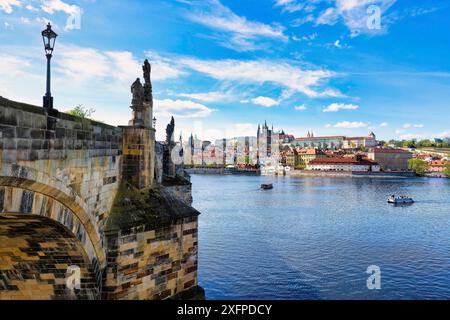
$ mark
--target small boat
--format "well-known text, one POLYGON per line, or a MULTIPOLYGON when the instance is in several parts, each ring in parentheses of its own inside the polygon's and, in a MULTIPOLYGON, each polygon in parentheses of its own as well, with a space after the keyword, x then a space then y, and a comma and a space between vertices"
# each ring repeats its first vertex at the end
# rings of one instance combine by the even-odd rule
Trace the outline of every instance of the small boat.
POLYGON ((397 197, 394 195, 388 198, 388 203, 393 204, 412 204, 415 202, 412 198, 404 196, 397 197))
POLYGON ((274 188, 273 185, 274 184, 262 184, 261 187, 262 190, 270 190, 274 188))

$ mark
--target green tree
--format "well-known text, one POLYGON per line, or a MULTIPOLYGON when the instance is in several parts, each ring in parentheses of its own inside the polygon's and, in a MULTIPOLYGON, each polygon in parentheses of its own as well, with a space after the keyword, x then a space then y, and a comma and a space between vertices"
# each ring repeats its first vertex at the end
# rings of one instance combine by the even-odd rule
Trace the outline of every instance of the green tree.
POLYGON ((402 146, 405 147, 409 148, 413 148, 417 147, 417 142, 414 138, 413 140, 407 140, 403 141, 403 142, 402 146))
POLYGON ((95 112, 95 110, 91 108, 87 108, 82 105, 79 105, 74 108, 68 111, 67 113, 73 116, 83 119, 87 119, 91 117, 95 112))
POLYGON ((423 175, 427 172, 428 164, 426 161, 416 158, 412 159, 411 158, 408 162, 408 167, 409 169, 414 171, 415 173, 419 175, 423 175))
POLYGON ((448 178, 450 178, 450 164, 448 164, 444 170, 444 175, 448 178))
POLYGON ((422 140, 417 143, 418 148, 419 147, 424 147, 426 148, 435 147, 436 145, 433 141, 429 140, 422 140))

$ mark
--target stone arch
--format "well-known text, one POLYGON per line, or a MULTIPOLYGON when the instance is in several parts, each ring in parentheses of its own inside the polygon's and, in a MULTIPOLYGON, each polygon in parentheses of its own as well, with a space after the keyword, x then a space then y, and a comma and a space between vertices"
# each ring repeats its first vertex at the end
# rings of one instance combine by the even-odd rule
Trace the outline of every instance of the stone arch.
POLYGON ((95 278, 95 274, 91 263, 79 241, 67 228, 55 221, 44 216, 21 214, 2 214, 0 218, 0 239, 1 243, 0 260, 0 300, 95 300, 100 298, 100 287, 95 278), (68 277, 73 277, 69 284, 77 284, 74 288, 67 285, 68 277))
POLYGON ((0 208, 0 212, 4 212, 5 205, 9 205, 6 201, 16 201, 16 203, 11 203, 10 206, 15 209, 13 213, 30 213, 45 216, 60 223, 72 232, 79 240, 92 263, 98 278, 101 278, 99 273, 106 265, 106 253, 103 244, 103 236, 95 222, 88 213, 87 206, 81 197, 78 196, 75 191, 62 181, 31 168, 24 167, 19 165, 13 164, 8 165, 4 164, 0 173, 0 188, 4 188, 3 202, 0 208), (36 197, 40 202, 40 206, 35 205, 30 212, 20 212, 27 211, 23 201, 24 197, 33 197, 33 204, 36 197), (5 196, 5 191, 11 192, 16 189, 16 197, 9 199, 5 196), (17 200, 20 196, 20 203, 22 207, 17 207, 17 200), (47 205, 51 202, 52 208, 47 205))

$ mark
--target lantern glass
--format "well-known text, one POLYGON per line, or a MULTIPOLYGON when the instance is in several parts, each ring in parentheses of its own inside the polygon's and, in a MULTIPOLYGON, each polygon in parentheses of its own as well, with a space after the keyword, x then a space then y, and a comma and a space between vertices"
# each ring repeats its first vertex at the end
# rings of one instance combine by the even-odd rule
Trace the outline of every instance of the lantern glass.
POLYGON ((57 35, 51 28, 51 24, 49 23, 46 30, 42 31, 42 35, 44 46, 45 51, 47 55, 52 55, 55 45, 57 35))

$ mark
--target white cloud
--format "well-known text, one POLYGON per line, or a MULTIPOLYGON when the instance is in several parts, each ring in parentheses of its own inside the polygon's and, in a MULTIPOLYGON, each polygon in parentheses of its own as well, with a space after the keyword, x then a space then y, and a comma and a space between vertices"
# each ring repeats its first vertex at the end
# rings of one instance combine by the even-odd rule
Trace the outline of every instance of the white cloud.
POLYGON ((200 93, 193 93, 187 94, 185 93, 177 94, 177 96, 207 102, 224 102, 232 100, 232 96, 230 96, 230 94, 222 92, 212 91, 214 92, 200 93))
POLYGON ((198 103, 188 100, 176 100, 168 99, 160 100, 154 99, 155 115, 165 117, 171 116, 183 118, 203 118, 208 116, 212 114, 215 110, 208 107, 202 104, 198 103))
POLYGON ((275 106, 279 104, 279 101, 273 99, 268 97, 259 96, 259 97, 252 99, 251 100, 251 101, 253 104, 263 106, 269 108, 275 106))
POLYGON ((145 54, 149 59, 152 65, 152 79, 157 80, 163 80, 177 78, 186 75, 186 72, 182 70, 182 66, 179 66, 177 62, 170 59, 164 57, 152 51, 146 51, 145 54))
POLYGON ((314 22, 315 20, 314 16, 311 14, 309 14, 305 17, 295 19, 295 20, 291 23, 292 27, 298 27, 304 25, 304 24, 314 22))
POLYGON ((19 0, 0 0, 0 11, 4 11, 5 13, 9 14, 13 12, 13 6, 20 7, 22 6, 22 2, 19 0))
POLYGON ((445 131, 437 135, 438 137, 443 138, 450 138, 450 131, 445 131))
POLYGON ((390 125, 386 122, 384 122, 380 124, 380 127, 386 127, 390 125))
POLYGON ((422 135, 416 134, 402 134, 404 135, 400 135, 400 139, 405 140, 419 139, 423 137, 422 135))
POLYGON ((327 88, 318 94, 318 97, 322 97, 339 98, 346 98, 347 96, 342 93, 338 90, 329 88, 327 88))
POLYGON ((201 8, 203 10, 195 10, 187 15, 187 18, 192 21, 221 32, 225 32, 232 35, 225 40, 220 41, 223 46, 240 51, 252 51, 259 48, 254 42, 259 38, 274 39, 284 41, 288 41, 288 37, 284 33, 284 28, 278 25, 270 25, 255 21, 250 21, 245 17, 239 16, 228 8, 221 4, 219 0, 211 0, 206 2, 201 8))
POLYGON ((316 25, 334 25, 340 21, 342 21, 350 31, 352 36, 356 36, 363 33, 370 34, 379 34, 385 32, 388 26, 392 21, 386 16, 386 12, 397 0, 334 0, 334 6, 328 8, 320 13, 318 17, 315 20, 316 25), (377 29, 368 29, 367 22, 370 15, 366 12, 370 5, 375 5, 379 7, 381 12, 381 30, 377 29))
MULTIPOLYGON (((105 79, 109 82, 115 82, 118 80, 123 83, 130 83, 142 75, 142 63, 131 52, 125 51, 102 51, 92 48, 85 48, 72 45, 67 45, 61 44, 58 51, 59 57, 55 61, 56 67, 62 73, 77 81, 83 81, 90 78, 94 78, 105 79)), ((184 74, 183 70, 170 66, 167 62, 159 60, 151 60, 152 68, 152 80, 159 81, 176 78, 184 74)), ((158 59, 157 55, 154 59, 158 59)))
POLYGON ((317 25, 325 24, 329 25, 333 25, 336 24, 339 18, 336 8, 331 7, 329 8, 328 8, 324 11, 322 13, 315 21, 317 25))
POLYGON ((361 128, 369 126, 369 123, 362 122, 358 122, 342 121, 344 122, 340 122, 334 125, 335 128, 343 128, 352 129, 361 128))
POLYGON ((350 104, 336 103, 332 103, 334 104, 331 104, 324 109, 323 112, 337 112, 341 110, 355 110, 359 109, 359 107, 358 105, 350 104))
POLYGON ((33 5, 29 4, 25 6, 26 9, 30 11, 35 12, 39 11, 39 9, 35 8, 33 5))
POLYGON ((240 60, 201 60, 184 58, 178 61, 183 65, 218 80, 229 81, 236 81, 244 83, 255 83, 259 84, 270 83, 276 84, 288 89, 305 94, 309 97, 320 97, 332 93, 337 93, 334 91, 318 91, 315 87, 322 85, 324 81, 335 76, 334 72, 326 70, 303 70, 298 67, 294 66, 282 61, 280 62, 265 60, 244 61, 240 60))
POLYGON ((76 79, 79 81, 83 81, 89 78, 97 77, 102 78, 112 75, 111 73, 113 69, 107 56, 100 51, 92 48, 84 48, 72 45, 60 45, 58 51, 58 59, 55 59, 56 69, 72 79, 76 79))
POLYGON ((306 4, 307 3, 301 3, 296 0, 275 0, 275 6, 278 7, 282 7, 284 12, 285 11, 291 13, 292 13, 303 10, 305 8, 306 4))
POLYGON ((340 39, 339 39, 334 42, 335 43, 330 44, 330 45, 335 47, 339 49, 343 49, 350 48, 350 46, 344 43, 342 43, 340 39))
POLYGON ((403 127, 404 129, 415 128, 424 128, 424 125, 422 124, 404 124, 403 127))
POLYGON ((107 58, 109 58, 115 67, 114 70, 114 76, 121 80, 129 80, 135 77, 141 73, 141 63, 135 58, 131 52, 123 51, 109 51, 104 53, 107 58))
POLYGON ((292 36, 292 39, 295 41, 312 41, 316 39, 318 35, 317 33, 311 33, 313 34, 303 36, 301 37, 296 36, 292 36))
POLYGON ((49 14, 53 14, 56 12, 60 11, 70 15, 78 13, 81 11, 79 7, 75 5, 71 5, 64 2, 60 0, 42 0, 42 2, 41 9, 45 12, 49 14))
POLYGON ((304 104, 302 105, 296 106, 294 109, 297 111, 302 111, 307 110, 306 104, 305 106, 304 104))

